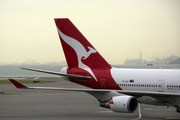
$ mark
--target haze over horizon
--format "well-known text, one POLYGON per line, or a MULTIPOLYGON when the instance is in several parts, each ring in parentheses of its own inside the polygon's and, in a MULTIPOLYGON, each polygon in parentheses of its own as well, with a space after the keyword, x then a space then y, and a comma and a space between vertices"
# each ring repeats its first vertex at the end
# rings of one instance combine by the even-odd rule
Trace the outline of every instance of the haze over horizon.
POLYGON ((54 21, 54 18, 69 18, 80 31, 110 64, 123 64, 124 60, 128 58, 139 58, 140 50, 142 53, 142 59, 152 60, 153 56, 166 57, 173 54, 173 55, 180 56, 180 0, 135 0, 137 1, 129 0, 98 0, 100 1, 92 0, 88 1, 78 0, 77 1, 71 0, 55 0, 51 1, 45 0, 38 0, 34 1, 22 0, 15 1, 11 0, 2 0, 0 3, 0 33, 1 31, 0 40, 0 57, 1 55, 0 63, 11 63, 13 62, 22 63, 26 61, 35 61, 39 63, 60 62, 65 60, 65 59, 58 35, 54 21))

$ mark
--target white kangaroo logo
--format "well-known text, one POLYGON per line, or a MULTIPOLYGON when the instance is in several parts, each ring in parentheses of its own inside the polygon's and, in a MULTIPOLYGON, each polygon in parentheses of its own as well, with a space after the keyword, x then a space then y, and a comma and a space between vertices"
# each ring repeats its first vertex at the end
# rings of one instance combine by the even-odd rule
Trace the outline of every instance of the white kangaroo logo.
POLYGON ((66 35, 63 33, 57 28, 59 34, 63 40, 65 42, 72 47, 75 51, 77 55, 78 61, 78 67, 79 67, 85 70, 91 74, 95 79, 97 82, 97 79, 91 69, 86 65, 82 63, 81 59, 85 59, 84 60, 88 58, 92 53, 96 53, 97 51, 94 49, 88 46, 89 51, 87 52, 83 45, 78 41, 75 39, 66 35))

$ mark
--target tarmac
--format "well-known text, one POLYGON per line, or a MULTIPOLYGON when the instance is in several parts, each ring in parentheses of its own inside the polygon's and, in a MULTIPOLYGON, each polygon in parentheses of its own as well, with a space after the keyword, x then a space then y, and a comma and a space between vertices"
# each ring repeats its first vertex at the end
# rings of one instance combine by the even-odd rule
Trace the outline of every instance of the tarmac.
MULTIPOLYGON (((180 119, 180 113, 177 113, 175 108, 171 107, 168 108, 164 106, 154 106, 142 104, 139 104, 139 107, 136 112, 132 113, 117 113, 113 112, 109 109, 99 107, 99 102, 92 96, 86 93, 82 92, 77 92, 55 91, 49 91, 31 90, 17 89, 11 84, 0 84, 0 98, 0 120, 54 120, 58 119, 65 120, 115 120, 119 119, 124 120, 133 120, 137 119, 146 120, 165 120, 167 119, 172 120, 180 119)), ((38 86, 45 87, 43 86, 52 87, 71 87, 82 88, 82 86, 66 81, 65 81, 60 78, 54 83, 41 83, 25 84, 28 86, 38 86)))

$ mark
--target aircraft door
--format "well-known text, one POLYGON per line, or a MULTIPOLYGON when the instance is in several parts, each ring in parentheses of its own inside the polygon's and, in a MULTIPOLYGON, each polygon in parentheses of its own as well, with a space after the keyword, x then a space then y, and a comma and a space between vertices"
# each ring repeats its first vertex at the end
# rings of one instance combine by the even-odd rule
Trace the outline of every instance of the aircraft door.
POLYGON ((159 92, 163 92, 164 90, 164 81, 163 80, 159 80, 158 85, 158 90, 159 92))

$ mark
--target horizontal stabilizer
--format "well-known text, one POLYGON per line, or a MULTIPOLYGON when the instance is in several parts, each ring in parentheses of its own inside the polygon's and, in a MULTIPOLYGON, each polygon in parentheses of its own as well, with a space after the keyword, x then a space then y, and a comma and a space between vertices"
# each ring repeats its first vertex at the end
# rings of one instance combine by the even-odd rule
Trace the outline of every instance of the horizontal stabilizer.
POLYGON ((29 68, 20 68, 22 69, 32 71, 44 73, 56 75, 65 76, 66 77, 79 79, 88 80, 93 79, 89 76, 85 76, 77 75, 68 74, 64 74, 59 72, 51 71, 44 70, 29 68))
POLYGON ((13 79, 9 79, 12 83, 13 85, 20 89, 30 89, 45 90, 54 90, 67 91, 71 91, 86 92, 103 92, 101 91, 106 92, 110 92, 111 90, 96 89, 88 89, 84 88, 86 89, 82 88, 66 88, 52 87, 28 87, 24 85, 13 79))

